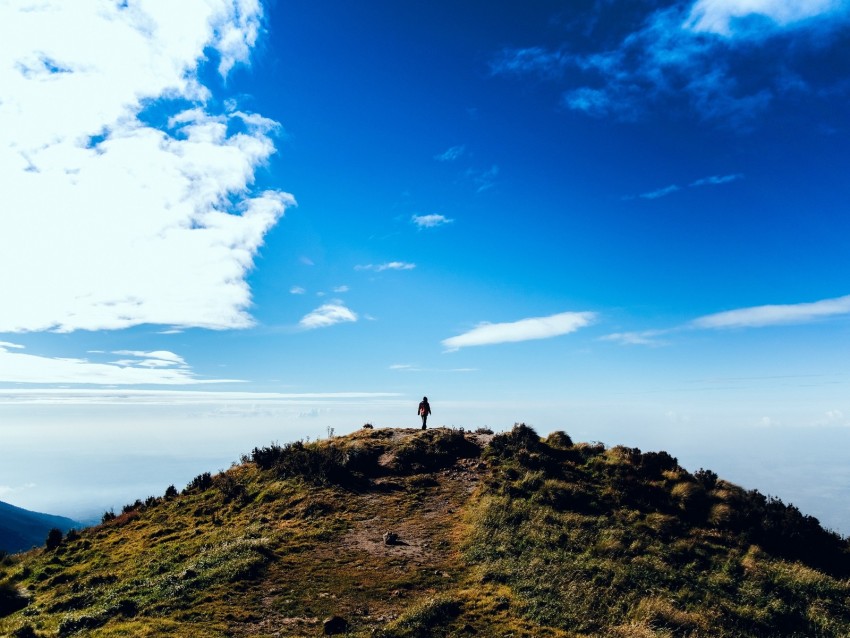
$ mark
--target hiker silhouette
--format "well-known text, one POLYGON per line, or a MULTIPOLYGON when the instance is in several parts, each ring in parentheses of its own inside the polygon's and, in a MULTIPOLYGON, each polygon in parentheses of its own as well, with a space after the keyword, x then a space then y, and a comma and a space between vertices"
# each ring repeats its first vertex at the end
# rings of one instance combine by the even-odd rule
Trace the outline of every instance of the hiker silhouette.
POLYGON ((431 408, 426 395, 419 404, 417 413, 421 416, 422 420, 422 430, 426 429, 427 416, 431 414, 431 408))

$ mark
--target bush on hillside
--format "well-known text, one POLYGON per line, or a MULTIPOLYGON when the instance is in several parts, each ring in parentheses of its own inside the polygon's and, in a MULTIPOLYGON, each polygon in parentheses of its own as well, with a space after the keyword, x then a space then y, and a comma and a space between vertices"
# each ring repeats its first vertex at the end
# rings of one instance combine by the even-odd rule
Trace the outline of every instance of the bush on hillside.
POLYGON ((416 605, 404 613, 386 627, 375 634, 378 638, 430 638, 436 635, 444 635, 445 627, 452 619, 458 616, 462 608, 458 601, 447 597, 436 597, 428 599, 416 605))
POLYGON ((200 492, 205 491, 212 486, 212 477, 209 472, 205 472, 195 477, 195 478, 189 483, 184 491, 187 492, 200 492))
POLYGON ((480 455, 480 448, 473 442, 467 438, 462 430, 433 429, 421 432, 400 444, 395 453, 395 468, 402 472, 422 472, 445 468, 454 464, 460 458, 474 458, 480 455))
POLYGON ((665 471, 674 471, 679 467, 677 459, 664 451, 658 452, 647 452, 642 455, 640 463, 641 473, 644 477, 651 479, 660 479, 665 471))
POLYGON ((213 483, 218 490, 223 494, 225 504, 234 501, 241 504, 245 504, 248 500, 248 494, 244 485, 240 483, 230 474, 222 473, 213 478, 213 483))
POLYGON ((281 446, 276 444, 261 448, 254 448, 250 459, 263 470, 273 470, 280 478, 295 478, 299 477, 319 485, 334 484, 345 484, 353 480, 352 474, 346 467, 346 454, 334 444, 304 444, 301 440, 281 446))
POLYGON ((554 431, 547 436, 546 443, 550 446, 555 448, 566 449, 573 447, 573 441, 569 435, 562 431, 554 431))
POLYGON ((61 530, 57 528, 53 528, 49 530, 45 543, 45 546, 48 551, 52 551, 58 548, 62 543, 63 538, 63 534, 61 530))

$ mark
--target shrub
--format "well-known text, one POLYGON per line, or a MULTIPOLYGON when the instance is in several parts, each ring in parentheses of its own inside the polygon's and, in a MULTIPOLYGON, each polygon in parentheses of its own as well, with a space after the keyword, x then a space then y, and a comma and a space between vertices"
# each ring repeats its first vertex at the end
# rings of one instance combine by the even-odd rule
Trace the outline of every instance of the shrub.
POLYGON ((58 548, 62 543, 63 538, 63 534, 61 530, 57 528, 53 528, 49 530, 45 543, 45 546, 48 551, 52 551, 58 548))
POLYGON ((499 456, 506 457, 510 457, 515 456, 520 450, 530 451, 534 451, 540 448, 541 444, 540 437, 533 428, 523 423, 516 423, 510 432, 498 434, 494 436, 489 445, 489 449, 499 456))
POLYGON ((305 444, 301 440, 281 446, 275 444, 262 448, 254 448, 251 458, 262 470, 274 470, 280 478, 293 478, 300 477, 319 485, 336 483, 343 484, 353 480, 351 473, 346 467, 346 455, 339 447, 331 443, 319 444, 305 444))
POLYGON ((244 504, 248 499, 246 487, 234 479, 231 475, 222 473, 213 479, 213 483, 218 490, 222 493, 225 503, 236 501, 244 504))
POLYGON ((642 474, 646 477, 654 479, 661 478, 664 472, 673 471, 679 467, 677 459, 664 451, 658 452, 647 452, 642 455, 640 465, 642 474))
POLYGON ((694 478, 707 490, 712 490, 716 486, 718 479, 718 475, 710 470, 701 468, 694 473, 694 478))
POLYGON ((209 489, 212 485, 212 478, 210 472, 204 472, 193 479, 187 486, 185 491, 189 492, 198 491, 200 492, 209 489))
POLYGON ((706 496, 702 486, 694 482, 686 481, 675 484, 671 491, 671 495, 683 510, 690 512, 704 502, 706 496))
POLYGON ((101 523, 104 524, 109 522, 115 520, 116 516, 113 510, 109 510, 104 512, 101 518, 101 523))
POLYGON ((80 537, 79 531, 73 528, 68 530, 65 536, 65 542, 73 542, 79 539, 80 537))
POLYGON ((427 430, 416 435, 407 440, 398 447, 395 454, 395 467, 402 472, 417 472, 433 470, 451 466, 460 458, 473 458, 480 455, 480 448, 473 442, 465 438, 464 431, 456 430, 427 430))
POLYGON ((562 449, 567 449, 573 447, 573 441, 569 435, 562 431, 554 431, 547 436, 546 441, 547 444, 552 447, 562 449))
POLYGON ((177 497, 178 493, 176 487, 172 484, 167 487, 164 494, 164 497, 167 501, 177 497))
POLYGON ((380 638, 430 638, 438 634, 437 630, 446 625, 460 613, 461 607, 459 602, 453 599, 445 597, 437 597, 428 599, 405 612, 384 629, 375 634, 380 638))
POLYGON ((377 476, 380 472, 379 459, 384 450, 382 446, 373 446, 356 443, 349 447, 345 452, 343 461, 345 468, 351 472, 358 473, 364 476, 377 476))
POLYGON ((122 507, 122 513, 127 514, 134 511, 139 511, 143 509, 144 505, 141 500, 137 499, 134 503, 127 504, 122 507))

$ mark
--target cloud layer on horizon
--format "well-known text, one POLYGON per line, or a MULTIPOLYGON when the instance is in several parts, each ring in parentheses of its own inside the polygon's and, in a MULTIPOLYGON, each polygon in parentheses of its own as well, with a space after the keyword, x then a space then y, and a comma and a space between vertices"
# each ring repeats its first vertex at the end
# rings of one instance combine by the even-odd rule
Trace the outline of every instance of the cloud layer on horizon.
POLYGON ((251 295, 245 279, 266 233, 294 201, 291 195, 278 191, 254 192, 255 171, 275 152, 273 139, 278 123, 240 109, 230 100, 220 109, 200 75, 208 56, 223 78, 235 65, 245 63, 261 29, 262 8, 258 0, 216 0, 122 5, 94 0, 27 2, 15 0, 0 5, 0 19, 5 25, 0 54, 0 170, 7 178, 2 209, 4 231, 0 237, 0 270, 11 274, 0 281, 4 310, 0 319, 0 332, 119 329, 145 323, 218 329, 249 327, 251 295))

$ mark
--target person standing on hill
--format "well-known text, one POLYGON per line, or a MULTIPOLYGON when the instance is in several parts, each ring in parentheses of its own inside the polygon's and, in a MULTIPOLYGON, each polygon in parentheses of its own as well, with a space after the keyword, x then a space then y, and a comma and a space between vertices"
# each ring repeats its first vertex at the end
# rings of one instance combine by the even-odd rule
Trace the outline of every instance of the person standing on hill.
POLYGON ((422 430, 426 429, 427 416, 431 414, 431 409, 426 395, 420 403, 418 409, 418 413, 422 419, 422 430))

